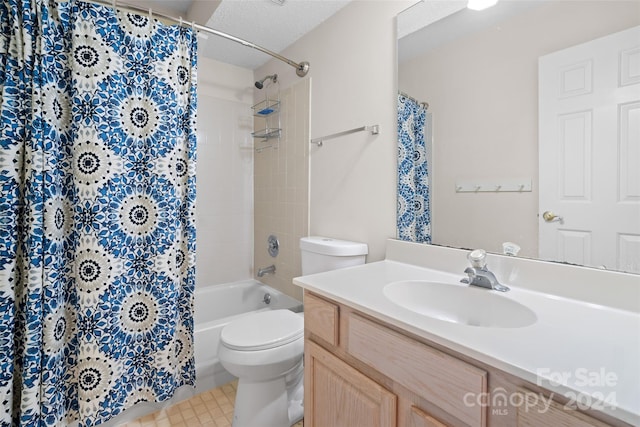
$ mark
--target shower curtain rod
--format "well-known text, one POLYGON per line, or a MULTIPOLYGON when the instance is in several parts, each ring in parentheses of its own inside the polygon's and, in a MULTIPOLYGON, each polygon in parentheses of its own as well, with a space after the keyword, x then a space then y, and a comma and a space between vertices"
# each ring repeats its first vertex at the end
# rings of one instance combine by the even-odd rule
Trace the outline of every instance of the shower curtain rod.
POLYGON ((398 91, 398 94, 403 96, 407 98, 412 100, 418 104, 422 105, 425 110, 427 110, 429 106, 430 105, 426 102, 423 102, 419 101, 416 99, 401 91, 398 91))
POLYGON ((182 16, 178 18, 155 11, 131 4, 115 0, 87 0, 87 1, 107 6, 111 6, 115 8, 126 9, 130 11, 148 13, 151 17, 155 16, 177 23, 181 25, 190 26, 195 29, 221 37, 265 53, 297 69, 296 73, 299 77, 303 77, 309 72, 309 63, 305 61, 298 63, 256 44, 212 28, 192 22, 183 21, 182 16))

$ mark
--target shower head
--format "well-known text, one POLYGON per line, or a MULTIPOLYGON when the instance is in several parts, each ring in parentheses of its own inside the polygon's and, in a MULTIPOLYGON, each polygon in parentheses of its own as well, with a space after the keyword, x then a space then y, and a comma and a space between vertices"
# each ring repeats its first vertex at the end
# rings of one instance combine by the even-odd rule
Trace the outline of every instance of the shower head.
POLYGON ((269 75, 260 80, 255 82, 255 87, 259 89, 263 89, 264 85, 263 83, 267 80, 271 79, 273 83, 276 83, 277 81, 277 74, 272 74, 274 75, 269 75))

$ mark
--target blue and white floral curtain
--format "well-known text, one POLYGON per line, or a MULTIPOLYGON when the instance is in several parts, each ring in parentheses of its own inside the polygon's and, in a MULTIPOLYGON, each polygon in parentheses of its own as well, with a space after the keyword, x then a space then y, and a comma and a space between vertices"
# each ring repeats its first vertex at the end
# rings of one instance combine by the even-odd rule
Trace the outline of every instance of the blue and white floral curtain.
POLYGON ((191 29, 169 26, 142 16, 117 12, 110 8, 77 1, 31 0, 4 0, 0 5, 1 32, 0 103, 0 426, 31 426, 98 425, 140 401, 160 401, 170 398, 178 386, 194 384, 192 303, 195 277, 195 188, 196 36, 191 29))
POLYGON ((397 217, 398 239, 422 243, 431 243, 431 224, 428 168, 425 143, 425 127, 426 109, 414 100, 399 93, 398 98, 398 115, 397 119, 398 139, 398 182, 397 217))

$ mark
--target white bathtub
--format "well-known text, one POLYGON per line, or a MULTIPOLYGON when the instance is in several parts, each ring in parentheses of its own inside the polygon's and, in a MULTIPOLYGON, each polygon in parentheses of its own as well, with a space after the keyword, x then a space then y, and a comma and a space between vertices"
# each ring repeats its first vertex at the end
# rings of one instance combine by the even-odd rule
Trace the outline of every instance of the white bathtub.
POLYGON ((274 309, 288 309, 298 312, 303 310, 301 302, 257 281, 251 279, 242 281, 219 285, 207 286, 196 289, 195 296, 194 329, 194 350, 196 370, 196 393, 220 386, 234 379, 221 365, 217 356, 221 331, 224 326, 234 319, 252 312, 274 309), (270 303, 266 304, 264 300, 265 294, 270 294, 270 303))

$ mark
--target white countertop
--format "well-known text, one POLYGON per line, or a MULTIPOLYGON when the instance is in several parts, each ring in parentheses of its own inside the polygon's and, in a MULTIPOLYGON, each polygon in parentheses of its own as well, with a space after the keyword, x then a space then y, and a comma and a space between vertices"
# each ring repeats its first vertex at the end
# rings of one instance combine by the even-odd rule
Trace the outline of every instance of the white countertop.
POLYGON ((392 282, 406 280, 427 280, 458 285, 464 274, 455 274, 387 259, 382 261, 351 268, 295 278, 293 283, 305 289, 350 306, 378 319, 473 358, 574 400, 579 406, 585 404, 633 425, 640 425, 640 317, 639 313, 519 287, 508 281, 501 281, 512 289, 500 295, 525 305, 536 313, 537 321, 532 325, 520 328, 479 327, 452 323, 425 316, 396 305, 383 295, 383 287, 392 282))

